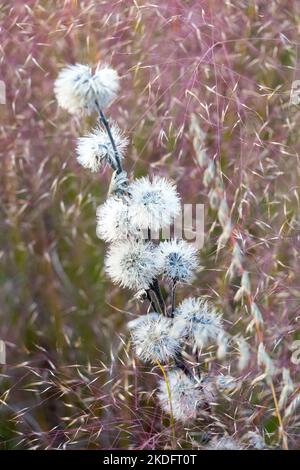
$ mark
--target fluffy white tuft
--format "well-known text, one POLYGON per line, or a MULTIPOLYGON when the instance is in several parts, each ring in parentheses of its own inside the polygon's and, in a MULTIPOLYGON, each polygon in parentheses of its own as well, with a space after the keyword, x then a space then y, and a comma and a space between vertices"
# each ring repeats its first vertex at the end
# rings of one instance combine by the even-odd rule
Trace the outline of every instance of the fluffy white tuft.
POLYGON ((161 315, 157 316, 153 315, 144 315, 141 319, 132 330, 132 340, 137 356, 144 361, 155 363, 158 361, 165 364, 169 359, 174 359, 181 349, 181 342, 179 337, 172 328, 172 320, 161 315))
POLYGON ((129 192, 131 196, 131 202, 134 220, 141 229, 150 229, 155 231, 165 227, 171 224, 173 219, 177 216, 180 210, 180 200, 175 187, 174 184, 165 178, 155 176, 152 181, 147 177, 143 177, 134 181, 129 187, 129 192))
POLYGON ((88 65, 78 64, 67 66, 61 70, 55 82, 54 91, 59 105, 70 113, 75 114, 79 112, 84 112, 89 115, 96 109, 96 101, 100 108, 105 108, 115 97, 119 88, 119 78, 116 71, 105 65, 97 68, 94 74, 88 65))
POLYGON ((114 197, 109 197, 106 202, 98 207, 96 212, 97 220, 96 232, 97 236, 107 242, 112 242, 129 239, 130 237, 137 238, 140 236, 140 232, 132 223, 128 206, 123 199, 114 197))
POLYGON ((153 319, 155 320, 159 318, 160 314, 159 314, 156 312, 151 312, 145 315, 142 315, 132 320, 127 323, 127 326, 129 330, 133 330, 139 326, 141 326, 145 321, 146 320, 153 319))
POLYGON ((105 261, 106 271, 113 281, 121 286, 137 290, 144 289, 148 289, 155 277, 157 276, 161 269, 161 265, 159 263, 159 257, 156 256, 156 247, 150 242, 145 243, 128 240, 117 242, 110 247, 105 261))
MULTIPOLYGON (((193 379, 189 377, 181 370, 175 370, 168 373, 168 378, 170 389, 172 412, 175 420, 184 421, 182 422, 189 421, 196 418, 200 407, 205 402, 205 398, 198 384, 193 379)), ((170 414, 171 410, 167 382, 164 380, 160 380, 158 397, 162 408, 166 413, 170 414)))
MULTIPOLYGON (((78 139, 76 150, 78 162, 84 167, 94 172, 98 171, 105 163, 110 164, 115 170, 116 168, 115 154, 111 142, 105 129, 101 127, 97 127, 92 132, 85 136, 78 139)), ((128 140, 123 133, 115 123, 112 123, 110 129, 118 151, 118 155, 122 161, 128 144, 128 140)))
POLYGON ((175 323, 177 326, 177 330, 180 331, 187 336, 189 341, 196 344, 196 346, 200 348, 206 346, 211 341, 216 340, 219 334, 222 330, 222 320, 220 315, 215 311, 214 307, 205 300, 200 298, 187 298, 178 306, 174 313, 175 323))
POLYGON ((197 251, 195 247, 183 240, 173 240, 171 241, 166 241, 160 244, 159 248, 162 258, 163 273, 166 278, 178 282, 183 282, 187 283, 192 281, 195 272, 198 266, 197 255, 197 251))

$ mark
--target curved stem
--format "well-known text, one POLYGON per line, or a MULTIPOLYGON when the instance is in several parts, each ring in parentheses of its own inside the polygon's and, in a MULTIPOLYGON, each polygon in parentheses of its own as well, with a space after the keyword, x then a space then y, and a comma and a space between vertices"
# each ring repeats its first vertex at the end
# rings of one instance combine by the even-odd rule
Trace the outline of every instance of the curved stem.
POLYGON ((96 105, 98 112, 100 116, 100 120, 103 124, 106 130, 112 146, 114 153, 116 164, 116 170, 119 175, 122 171, 123 171, 119 154, 114 140, 111 131, 108 120, 107 119, 104 114, 97 101, 96 100, 96 105))
POLYGON ((175 423, 173 412, 172 401, 172 400, 170 384, 169 380, 164 368, 160 362, 158 361, 157 360, 157 364, 160 369, 162 373, 166 384, 168 396, 170 407, 171 424, 172 434, 173 439, 175 446, 176 444, 175 423))
POLYGON ((150 287, 152 289, 156 296, 162 313, 163 315, 167 316, 166 308, 164 300, 160 289, 159 284, 157 279, 154 279, 150 287))
POLYGON ((279 433, 282 440, 282 445, 284 450, 288 450, 288 443, 286 433, 284 429, 284 428, 280 412, 278 402, 274 385, 273 381, 271 378, 270 383, 271 388, 275 407, 275 411, 279 424, 279 433))
POLYGON ((172 318, 174 316, 174 312, 176 307, 176 285, 177 285, 176 281, 173 281, 172 286, 171 293, 172 305, 171 310, 171 314, 172 318))

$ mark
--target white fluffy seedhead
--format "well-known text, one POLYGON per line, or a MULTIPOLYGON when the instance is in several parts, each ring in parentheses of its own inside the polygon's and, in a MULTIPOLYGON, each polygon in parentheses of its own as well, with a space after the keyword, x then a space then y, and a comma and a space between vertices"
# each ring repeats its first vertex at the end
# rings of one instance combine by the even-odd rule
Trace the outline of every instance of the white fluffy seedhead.
POLYGON ((179 335, 172 329, 172 320, 161 315, 157 316, 154 314, 143 316, 134 326, 132 329, 132 339, 136 354, 142 361, 156 363, 165 363, 169 360, 175 358, 181 349, 181 341, 179 335))
POLYGON ((144 289, 148 289, 152 282, 157 276, 161 269, 159 262, 159 257, 155 254, 156 247, 150 242, 145 243, 128 240, 117 242, 110 247, 105 261, 106 271, 113 281, 121 286, 136 290, 144 289))
POLYGON ((165 178, 155 176, 152 181, 147 177, 143 177, 134 181, 129 187, 129 192, 131 196, 131 203, 133 215, 136 224, 142 229, 150 229, 155 231, 170 225, 178 214, 180 210, 180 200, 175 187, 174 184, 165 178))
MULTIPOLYGON (((78 139, 76 150, 78 162, 85 168, 86 168, 93 172, 99 171, 102 166, 106 164, 110 164, 115 169, 117 165, 114 150, 106 130, 101 127, 97 127, 92 132, 85 136, 78 139)), ((128 140, 123 133, 114 122, 111 126, 111 132, 117 148, 119 158, 122 160, 128 145, 128 140)))
POLYGON ((129 330, 133 330, 142 325, 145 321, 150 320, 157 320, 159 317, 161 315, 156 312, 150 312, 145 315, 141 315, 138 317, 132 320, 127 323, 127 326, 129 330))
POLYGON ((187 298, 178 306, 174 313, 175 325, 177 324, 177 329, 182 330, 182 334, 186 335, 191 343, 200 348, 206 346, 211 341, 215 341, 220 333, 222 332, 222 320, 220 315, 216 311, 213 306, 203 299, 199 298, 187 298))
POLYGON ((141 232, 133 225, 130 215, 128 205, 124 199, 113 197, 109 197, 105 203, 98 207, 96 212, 97 220, 96 232, 97 236, 107 242, 113 242, 122 240, 126 240, 130 238, 136 239, 141 237, 141 232))
MULTIPOLYGON (((189 377, 181 370, 176 370, 169 372, 167 377, 169 382, 172 408, 172 412, 175 420, 186 422, 195 419, 201 406, 205 401, 205 397, 196 381, 189 377)), ((158 397, 162 408, 166 413, 170 414, 171 412, 170 400, 168 388, 166 381, 162 379, 159 384, 159 390, 158 397)))
POLYGON ((166 278, 175 282, 182 282, 186 283, 191 282, 198 267, 197 252, 195 247, 183 240, 173 240, 171 241, 166 241, 160 244, 159 248, 162 258, 163 274, 166 278))
POLYGON ((88 65, 78 64, 70 65, 61 70, 55 82, 54 91, 59 105, 72 114, 83 112, 89 115, 97 109, 96 104, 103 109, 115 98, 119 88, 119 78, 116 71, 105 65, 99 66, 93 75, 92 69, 88 65))

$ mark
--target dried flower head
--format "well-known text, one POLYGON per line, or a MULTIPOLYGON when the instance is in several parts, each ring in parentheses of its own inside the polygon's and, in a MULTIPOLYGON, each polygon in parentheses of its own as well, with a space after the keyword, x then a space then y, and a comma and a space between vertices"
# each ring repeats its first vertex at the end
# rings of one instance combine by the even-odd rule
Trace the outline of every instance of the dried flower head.
POLYGON ((125 240, 131 238, 137 238, 140 236, 141 232, 132 224, 128 205, 124 199, 113 197, 109 197, 106 202, 98 207, 96 212, 97 220, 96 232, 98 237, 107 242, 113 242, 121 240, 125 240))
POLYGON ((161 380, 159 384, 159 390, 158 397, 162 408, 166 413, 171 414, 171 408, 175 420, 186 422, 196 418, 199 410, 205 401, 205 397, 196 381, 189 377, 181 370, 175 370, 168 373, 168 380, 170 388, 171 402, 170 401, 168 386, 165 380, 161 380))
POLYGON ((131 195, 131 202, 134 220, 137 225, 142 229, 149 229, 156 230, 168 226, 180 211, 180 200, 173 183, 166 179, 158 176, 155 176, 152 181, 147 177, 143 177, 134 181, 129 187, 129 191, 131 195))
POLYGON ((191 282, 198 265, 196 248, 192 245, 183 240, 173 240, 171 241, 166 241, 160 244, 159 248, 162 258, 163 273, 166 278, 176 282, 191 282))
POLYGON ((88 65, 77 64, 70 65, 61 70, 55 82, 54 91, 59 105, 72 114, 83 112, 90 115, 97 107, 104 108, 115 98, 119 88, 119 78, 116 71, 105 65, 98 66, 94 74, 88 65))
POLYGON ((165 363, 170 359, 174 359, 181 349, 181 341, 179 335, 172 329, 172 320, 161 315, 157 316, 152 314, 153 315, 144 315, 132 330, 132 340, 137 356, 144 361, 149 361, 154 363, 158 362, 165 363))
POLYGON ((187 298, 178 306, 174 313, 175 322, 178 326, 178 330, 182 329, 182 334, 186 335, 191 343, 195 343, 200 348, 206 346, 209 341, 216 340, 222 329, 222 320, 220 315, 216 311, 214 307, 205 300, 200 298, 187 298))
POLYGON ((148 289, 154 279, 158 274, 161 268, 159 261, 159 257, 156 256, 155 251, 156 250, 153 244, 149 242, 145 243, 128 240, 117 242, 110 247, 105 261, 106 271, 111 278, 116 284, 133 289, 138 290, 142 288, 148 289))
MULTIPOLYGON (((98 171, 103 165, 110 164, 115 170, 117 166, 115 158, 115 153, 107 133, 105 129, 101 127, 97 127, 92 132, 85 136, 78 139, 76 149, 78 162, 84 167, 94 172, 98 171)), ((111 126, 111 133, 117 148, 119 158, 122 160, 128 145, 128 140, 123 133, 114 122, 111 126)))

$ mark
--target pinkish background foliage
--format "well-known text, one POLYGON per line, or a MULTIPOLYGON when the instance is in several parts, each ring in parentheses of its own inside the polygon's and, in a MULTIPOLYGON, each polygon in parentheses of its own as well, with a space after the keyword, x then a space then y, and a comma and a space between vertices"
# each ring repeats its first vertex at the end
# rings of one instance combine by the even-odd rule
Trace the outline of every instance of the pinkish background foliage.
MULTIPOLYGON (((0 448, 161 448, 170 446, 170 423, 157 406, 154 397, 157 370, 136 363, 130 350, 126 321, 143 308, 129 299, 129 294, 113 286, 103 272, 104 243, 95 236, 95 210, 105 197, 110 176, 109 169, 102 175, 91 175, 79 167, 74 156, 75 140, 94 123, 93 119, 72 118, 58 108, 53 95, 53 83, 60 69, 67 63, 81 62, 95 64, 99 61, 109 62, 123 78, 120 96, 110 109, 110 114, 129 135, 131 143, 125 167, 137 176, 152 172, 169 175, 176 181, 184 201, 206 204, 206 242, 200 254, 203 269, 194 285, 180 290, 179 295, 208 295, 224 313, 227 329, 232 334, 240 332, 247 338, 251 351, 250 365, 241 373, 236 368, 237 353, 233 349, 223 362, 216 360, 214 348, 206 353, 204 370, 214 369, 242 377, 245 384, 234 397, 218 405, 213 419, 220 429, 239 436, 242 431, 258 429, 273 446, 278 444, 278 426, 272 394, 266 382, 248 385, 263 372, 257 365, 257 331, 246 329, 252 319, 248 301, 233 302, 241 281, 238 275, 231 282, 226 275, 232 256, 232 248, 238 239, 244 253, 243 267, 250 273, 251 297, 258 304, 264 319, 261 334, 269 354, 279 367, 288 367, 296 386, 293 398, 299 392, 299 367, 290 361, 292 341, 300 339, 299 328, 299 107, 289 104, 292 81, 300 77, 296 43, 299 35, 299 3, 295 0, 223 2, 212 0, 154 2, 130 1, 14 1, 0 4, 0 78, 6 85, 6 105, 0 105, 1 171, 1 208, 0 337, 7 345, 7 366, 0 366, 0 448), (220 171, 234 227, 230 240, 216 257, 217 244, 221 231, 216 212, 209 208, 207 187, 203 186, 203 169, 199 164, 199 150, 192 144, 191 115, 196 116, 207 157, 215 161, 220 171)), ((202 418, 189 427, 176 424, 177 447, 197 448, 210 425, 202 418)), ((284 423, 291 449, 299 447, 300 410, 284 423)), ((280 395, 282 385, 280 373, 275 379, 276 395, 280 395)))

